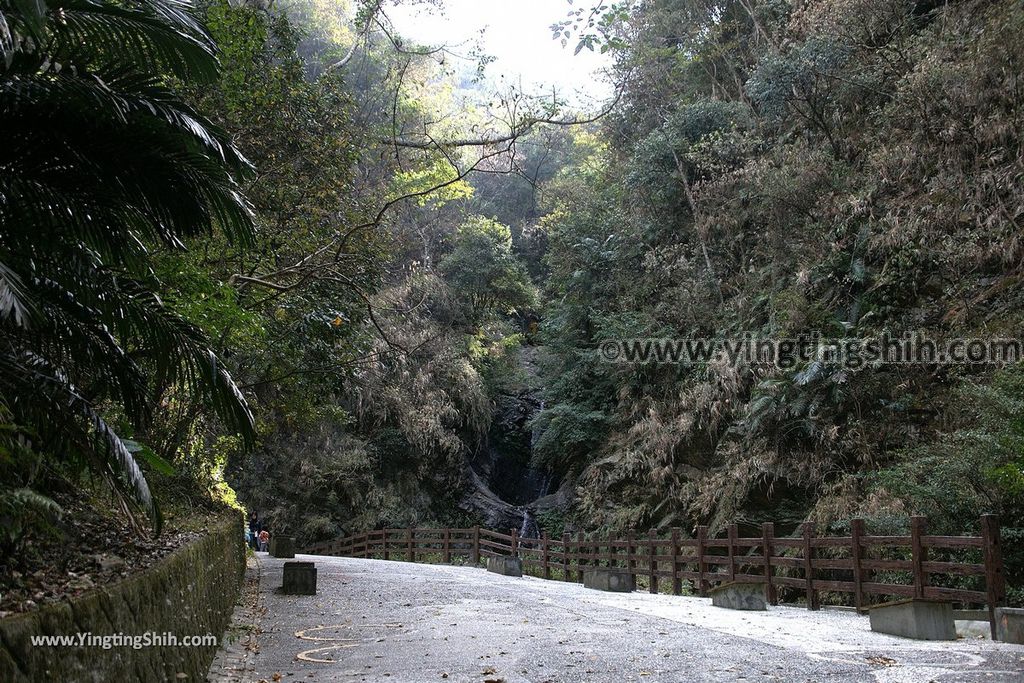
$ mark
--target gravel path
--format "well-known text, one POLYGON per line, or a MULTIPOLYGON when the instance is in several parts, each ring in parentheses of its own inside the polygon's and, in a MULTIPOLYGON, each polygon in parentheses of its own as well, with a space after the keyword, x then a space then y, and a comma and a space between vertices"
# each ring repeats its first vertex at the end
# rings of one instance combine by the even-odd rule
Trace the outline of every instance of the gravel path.
POLYGON ((241 680, 430 682, 435 681, 473 681, 479 683, 610 682, 775 681, 1024 681, 1024 647, 978 640, 930 644, 871 633, 866 618, 849 612, 776 607, 764 613, 736 612, 712 607, 709 600, 665 595, 600 593, 572 583, 503 577, 473 568, 311 556, 296 557, 317 562, 319 595, 306 597, 277 595, 283 561, 259 555, 261 610, 257 650, 241 680))

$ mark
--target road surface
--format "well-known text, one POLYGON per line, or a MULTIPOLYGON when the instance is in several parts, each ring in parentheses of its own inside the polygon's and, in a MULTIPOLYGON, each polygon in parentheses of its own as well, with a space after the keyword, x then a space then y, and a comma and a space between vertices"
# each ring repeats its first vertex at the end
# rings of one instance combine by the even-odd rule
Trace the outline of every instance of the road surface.
POLYGON ((323 681, 529 683, 611 682, 672 683, 707 681, 1024 681, 1024 647, 973 639, 931 644, 871 633, 866 617, 843 611, 775 607, 766 612, 738 612, 712 607, 707 599, 664 595, 600 593, 573 583, 498 576, 476 568, 298 555, 297 560, 315 560, 318 570, 318 595, 309 597, 276 595, 274 589, 281 584, 282 561, 259 554, 258 579, 249 585, 253 598, 240 618, 256 625, 251 643, 237 642, 217 658, 211 681, 323 681))

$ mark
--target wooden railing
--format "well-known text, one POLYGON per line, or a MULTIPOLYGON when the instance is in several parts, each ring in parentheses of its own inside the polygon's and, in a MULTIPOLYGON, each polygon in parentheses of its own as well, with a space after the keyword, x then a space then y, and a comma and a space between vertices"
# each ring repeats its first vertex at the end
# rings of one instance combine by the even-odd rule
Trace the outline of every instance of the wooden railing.
POLYGON ((601 538, 582 533, 552 538, 543 532, 540 538, 520 538, 515 529, 506 534, 483 528, 415 528, 366 531, 308 547, 306 553, 360 558, 451 563, 456 559, 476 565, 486 556, 516 556, 545 579, 581 581, 587 568, 612 567, 627 571, 646 584, 651 593, 661 592, 663 579, 673 594, 682 594, 684 580, 702 597, 715 585, 732 581, 762 583, 769 603, 778 604, 781 592, 790 598, 801 594, 808 609, 819 609, 821 592, 843 599, 861 611, 880 598, 900 597, 938 599, 966 605, 986 605, 995 639, 995 608, 1005 604, 1005 586, 999 527, 995 515, 981 516, 979 536, 928 536, 925 517, 910 517, 910 536, 875 536, 866 534, 864 520, 852 519, 850 536, 816 536, 813 524, 803 524, 796 536, 776 537, 773 523, 762 524, 760 536, 739 537, 737 524, 730 525, 724 537, 710 537, 707 527, 698 527, 694 537, 685 537, 677 527, 665 536, 653 531, 641 537, 631 533, 624 538, 601 538))

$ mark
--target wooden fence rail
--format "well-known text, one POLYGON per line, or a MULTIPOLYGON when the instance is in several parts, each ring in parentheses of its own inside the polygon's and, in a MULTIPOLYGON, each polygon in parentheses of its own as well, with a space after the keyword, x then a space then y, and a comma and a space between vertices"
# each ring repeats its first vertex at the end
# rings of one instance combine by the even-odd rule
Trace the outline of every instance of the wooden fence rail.
POLYGON ((995 608, 1006 604, 1005 585, 999 527, 995 515, 981 516, 979 536, 928 536, 925 517, 910 518, 910 536, 873 536, 866 533, 864 519, 851 520, 849 536, 818 536, 812 523, 803 524, 796 536, 778 537, 771 522, 762 525, 758 536, 740 537, 737 524, 728 525, 724 537, 712 537, 705 526, 698 527, 694 536, 687 539, 677 527, 664 536, 652 530, 641 536, 631 533, 622 539, 580 533, 553 538, 543 531, 539 538, 521 538, 514 529, 506 534, 484 528, 414 528, 365 531, 308 547, 306 553, 359 558, 452 563, 455 559, 475 565, 488 556, 518 556, 544 578, 579 582, 588 567, 615 567, 643 580, 651 593, 660 592, 663 578, 672 594, 682 594, 684 581, 691 584, 695 593, 704 596, 713 586, 732 581, 762 583, 769 603, 778 604, 781 595, 790 599, 801 596, 808 609, 819 609, 822 592, 864 610, 873 602, 896 597, 939 599, 967 605, 986 605, 994 639, 995 635, 995 608))

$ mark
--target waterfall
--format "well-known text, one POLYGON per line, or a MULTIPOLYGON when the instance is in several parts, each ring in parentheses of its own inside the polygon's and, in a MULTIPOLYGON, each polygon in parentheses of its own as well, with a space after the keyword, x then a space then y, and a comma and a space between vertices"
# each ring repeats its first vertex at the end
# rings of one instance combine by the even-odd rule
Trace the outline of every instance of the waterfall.
POLYGON ((522 506, 522 521, 519 533, 519 538, 540 538, 540 532, 539 527, 528 507, 522 506))
MULTIPOLYGON (((535 423, 531 430, 531 436, 530 445, 531 451, 534 449, 539 439, 540 429, 540 425, 535 423)), ((545 401, 541 399, 538 409, 534 415, 538 415, 544 411, 545 407, 545 401)))

